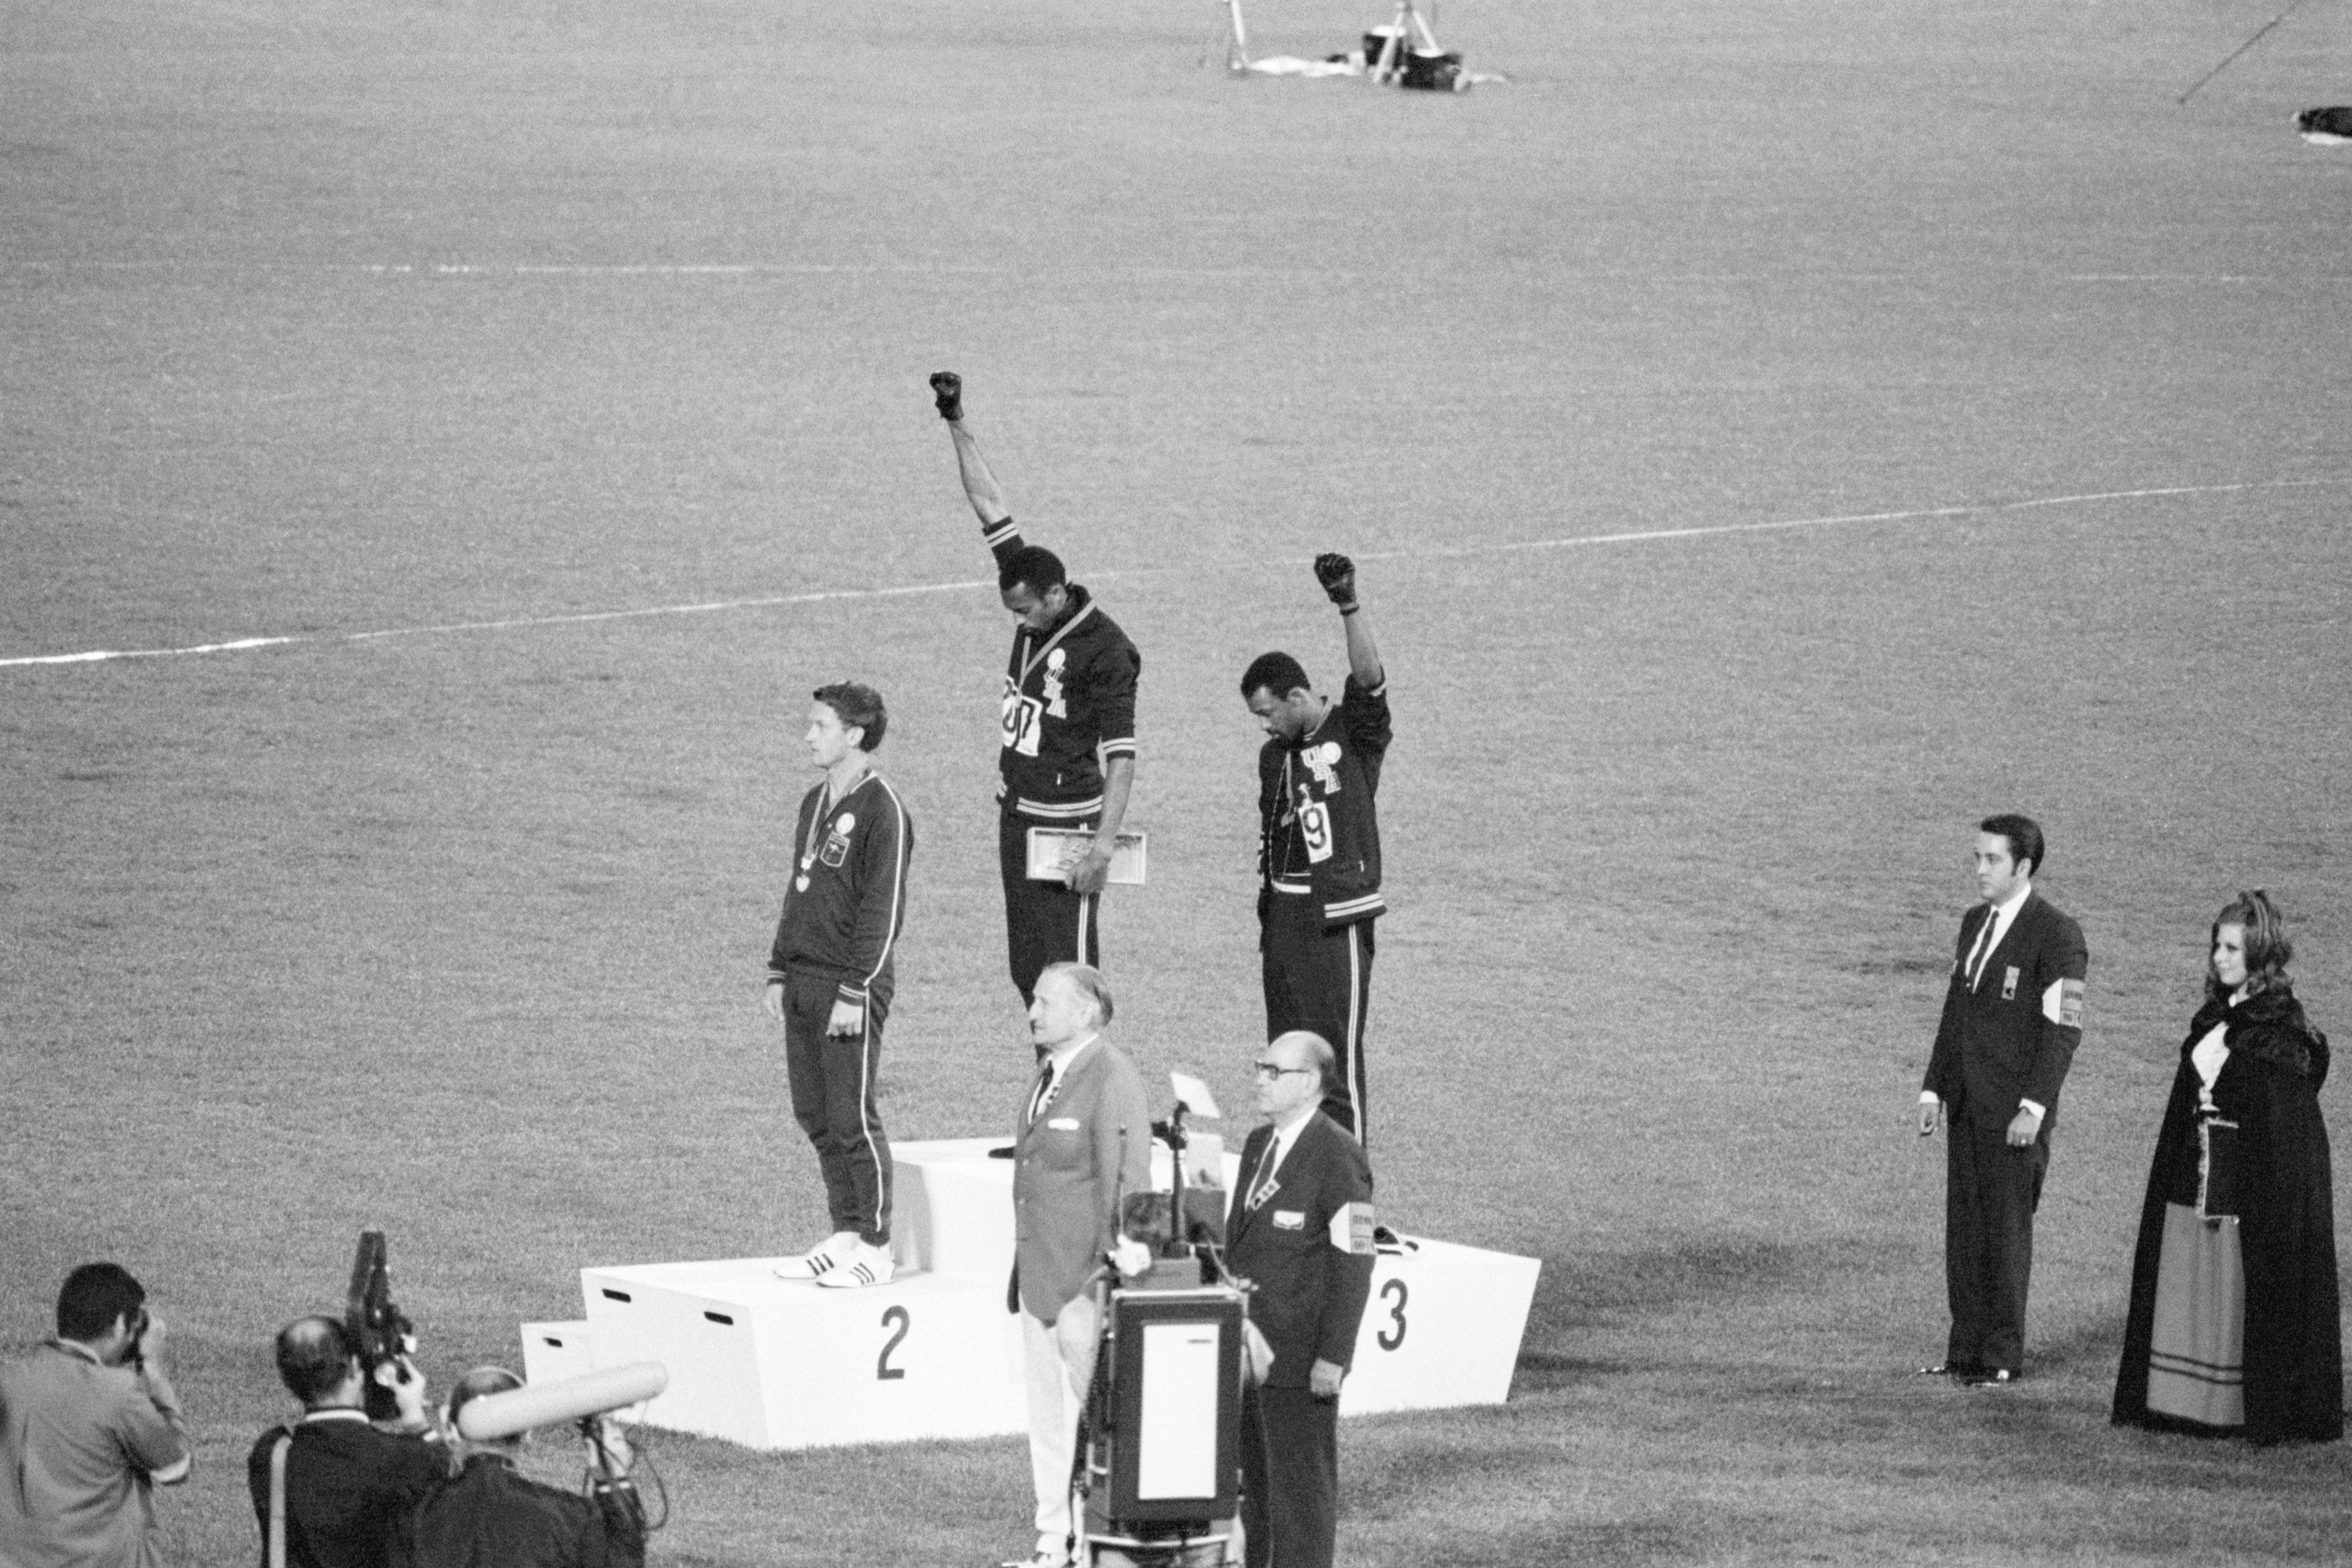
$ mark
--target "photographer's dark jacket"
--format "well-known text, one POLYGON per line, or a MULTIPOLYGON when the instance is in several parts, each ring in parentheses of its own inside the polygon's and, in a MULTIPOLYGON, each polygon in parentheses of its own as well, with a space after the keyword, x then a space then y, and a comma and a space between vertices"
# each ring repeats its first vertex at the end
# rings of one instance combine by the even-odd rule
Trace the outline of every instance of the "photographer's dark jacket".
MULTIPOLYGON (((1076 825, 1097 818, 1103 809, 1103 765, 1115 757, 1136 755, 1135 711, 1141 658, 1131 640, 1096 605, 1084 585, 1070 583, 1068 608, 1062 620, 1045 632, 1016 628, 1003 692, 999 800, 1003 812, 1049 825, 1076 825)), ((1000 566, 1024 542, 1009 517, 982 532, 1000 566)))
POLYGON ((449 1471, 449 1454, 441 1445, 416 1436, 381 1432, 356 1408, 311 1412, 299 1422, 264 1433, 248 1454, 248 1484, 261 1536, 260 1563, 268 1568, 272 1457, 279 1438, 290 1436, 286 1475, 287 1563, 289 1568, 395 1568, 405 1560, 394 1548, 395 1537, 405 1532, 408 1513, 449 1471))
POLYGON ((600 1489, 595 1501, 520 1476, 505 1455, 478 1453, 467 1458, 462 1471, 433 1491, 415 1515, 413 1531, 414 1568, 640 1568, 645 1557, 645 1531, 632 1492, 626 1504, 600 1489))

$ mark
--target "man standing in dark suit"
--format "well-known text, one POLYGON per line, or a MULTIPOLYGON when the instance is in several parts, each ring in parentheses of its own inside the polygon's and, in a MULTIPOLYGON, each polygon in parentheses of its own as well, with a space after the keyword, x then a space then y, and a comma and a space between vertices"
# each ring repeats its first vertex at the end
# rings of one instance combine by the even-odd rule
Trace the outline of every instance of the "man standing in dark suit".
POLYGON ((1981 821, 1973 857, 1981 903, 1963 916, 1949 986, 1919 1102, 1918 1131, 1931 1137, 1940 1120, 1948 1126, 1947 1271, 1951 1325, 1945 1361, 1922 1370, 1979 1385, 2006 1385, 2021 1375, 2034 1216, 2046 1171, 2059 1091, 2081 1038, 2087 951, 2080 925, 2033 891, 2030 880, 2044 860, 2044 840, 2038 824, 2021 815, 1997 815, 1981 821))
POLYGON ((1272 1040, 1256 1064, 1258 1109, 1269 1119, 1244 1142, 1225 1256, 1230 1272, 1255 1286, 1249 1314, 1274 1353, 1263 1386, 1245 1382, 1242 1410, 1243 1521, 1248 1568, 1331 1568, 1337 1530, 1337 1404, 1368 1299, 1374 1262, 1372 1180, 1363 1147, 1319 1108, 1337 1064, 1332 1047, 1317 1034, 1293 1030, 1272 1040))
POLYGON ((1022 1319, 1037 1537, 1034 1554, 1016 1562, 1017 1568, 1062 1568, 1073 1556, 1072 1473, 1076 1428, 1096 1360, 1098 1323, 1091 1286, 1106 1256, 1117 1249, 1120 1269, 1131 1274, 1150 1266, 1149 1248, 1119 1239, 1118 1208, 1122 1192, 1148 1190, 1151 1129, 1143 1082, 1129 1058, 1100 1038, 1114 1014, 1111 998, 1099 972, 1084 965, 1055 963, 1037 977, 1029 1011, 1033 1041, 1045 1059, 1018 1119, 1014 1153, 1015 1260, 1006 1306, 1022 1319))

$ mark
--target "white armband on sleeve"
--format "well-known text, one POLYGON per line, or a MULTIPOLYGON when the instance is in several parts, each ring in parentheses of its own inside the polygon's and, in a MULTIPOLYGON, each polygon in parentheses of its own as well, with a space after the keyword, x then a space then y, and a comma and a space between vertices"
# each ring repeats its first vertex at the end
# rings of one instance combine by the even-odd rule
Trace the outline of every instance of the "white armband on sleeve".
POLYGON ((2042 1011, 2046 1019, 2065 1028, 2080 1029, 2083 1025, 2084 982, 2081 979, 2063 978, 2053 982, 2045 989, 2042 1000, 2042 1011))
POLYGON ((1377 1252, 1373 1236, 1375 1227, 1374 1207, 1370 1201, 1349 1203, 1334 1211, 1328 1227, 1328 1239, 1335 1249, 1352 1255, 1371 1256, 1377 1252))

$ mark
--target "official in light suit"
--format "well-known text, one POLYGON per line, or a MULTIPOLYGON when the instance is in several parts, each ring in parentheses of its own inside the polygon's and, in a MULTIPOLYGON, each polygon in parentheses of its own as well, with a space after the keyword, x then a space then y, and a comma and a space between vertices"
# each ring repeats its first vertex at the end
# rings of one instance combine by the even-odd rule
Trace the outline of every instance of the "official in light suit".
POLYGON ((2044 839, 2038 825, 2023 816, 1999 815, 1980 822, 1974 852, 1975 876, 1983 902, 1963 916, 1948 993, 1918 1105, 1918 1133, 1930 1137, 1940 1121, 1948 1124, 1947 1271, 1951 1326, 1944 1362, 1921 1370, 1978 1385, 2004 1385, 2021 1375, 2034 1217, 2048 1164, 2058 1094, 2081 1038, 2087 948, 2079 925, 2034 892, 2030 880, 2044 860, 2044 839))
POLYGON ((1076 1432, 1097 1356, 1097 1315, 1091 1288, 1097 1270, 1116 1246, 1129 1273, 1149 1266, 1149 1249, 1139 1242, 1119 1243, 1117 1208, 1121 1192, 1148 1191, 1151 1129, 1143 1082, 1129 1058, 1100 1038, 1114 1015, 1112 999, 1098 970, 1062 962, 1040 972, 1029 1009, 1033 1042, 1045 1058, 1018 1118, 1014 1155, 1015 1260, 1006 1304, 1023 1322, 1035 1510, 1036 1552, 1007 1568, 1058 1568, 1072 1556, 1071 1481, 1076 1432))
POLYGON ((1347 1131, 1318 1108, 1329 1088, 1337 1060, 1330 1045, 1316 1034, 1294 1030, 1272 1040, 1256 1064, 1258 1109, 1269 1119, 1244 1142, 1240 1160, 1241 1184, 1228 1225, 1226 1267, 1255 1286, 1249 1313, 1275 1354, 1263 1387, 1245 1382, 1242 1412, 1243 1518, 1247 1568, 1331 1568, 1337 1527, 1337 1406, 1370 1291, 1374 1262, 1372 1180, 1364 1149, 1347 1131))

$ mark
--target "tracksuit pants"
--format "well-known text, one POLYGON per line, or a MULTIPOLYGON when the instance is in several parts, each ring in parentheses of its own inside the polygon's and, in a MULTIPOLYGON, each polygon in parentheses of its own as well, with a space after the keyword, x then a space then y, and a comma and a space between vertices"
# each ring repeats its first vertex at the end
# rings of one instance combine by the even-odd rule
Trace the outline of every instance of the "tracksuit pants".
POLYGON ((1320 1035, 1335 1051, 1337 1082, 1328 1087, 1321 1109, 1362 1143, 1367 1132, 1367 1079, 1364 1058, 1364 1024, 1374 952, 1374 920, 1366 919, 1326 929, 1317 897, 1273 891, 1266 894, 1261 945, 1267 1039, 1301 1029, 1320 1035))
POLYGON ((1101 962, 1097 921, 1100 894, 1081 897, 1061 883, 1029 880, 1027 873, 1027 831, 1033 825, 1094 829, 1097 820, 1045 825, 1010 813, 1000 812, 1000 861, 1005 904, 1010 975, 1025 1006, 1031 1000, 1038 975, 1052 962, 1076 962, 1099 967, 1101 962))
POLYGON ((825 1031, 843 976, 828 971, 796 969, 785 973, 784 1016, 788 1075, 794 1116, 817 1152, 834 1231, 856 1231, 866 1243, 884 1247, 890 1238, 891 1157, 877 1110, 877 1084, 883 1029, 892 992, 888 967, 869 986, 862 1036, 829 1037, 825 1031))

